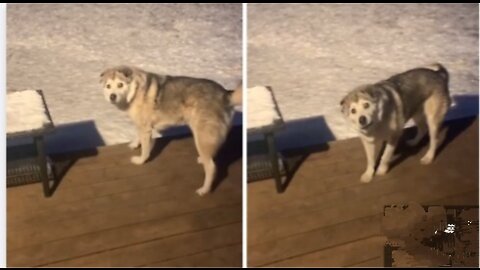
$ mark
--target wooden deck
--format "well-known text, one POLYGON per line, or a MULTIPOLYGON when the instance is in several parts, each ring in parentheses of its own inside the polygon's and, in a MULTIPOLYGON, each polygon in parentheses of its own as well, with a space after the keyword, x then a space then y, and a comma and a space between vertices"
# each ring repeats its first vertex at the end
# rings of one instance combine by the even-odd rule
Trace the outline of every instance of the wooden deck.
POLYGON ((248 266, 383 266, 383 246, 386 240, 381 229, 381 220, 384 204, 416 202, 423 204, 469 204, 478 205, 478 163, 478 119, 471 118, 448 123, 449 130, 443 133, 446 143, 433 164, 426 166, 419 164, 420 157, 426 150, 425 142, 415 149, 400 148, 400 152, 409 154, 385 176, 376 178, 369 184, 360 183, 359 178, 365 167, 366 162, 363 149, 359 139, 339 141, 330 144, 322 151, 310 154, 299 167, 285 192, 281 194, 276 193, 273 179, 248 184, 248 266))
MULTIPOLYGON (((197 155, 192 138, 176 139, 165 145, 165 139, 158 139, 152 160, 140 167, 130 163, 131 150, 124 145, 99 148, 93 156, 78 159, 68 171, 51 198, 44 198, 40 183, 7 189, 7 266, 169 266, 241 266, 242 258, 242 193, 241 128, 234 128, 219 155, 221 181, 214 192, 204 197, 196 195, 195 190, 202 185, 204 175, 202 166, 196 163, 197 155)), ((65 157, 73 158, 73 154, 65 157)))

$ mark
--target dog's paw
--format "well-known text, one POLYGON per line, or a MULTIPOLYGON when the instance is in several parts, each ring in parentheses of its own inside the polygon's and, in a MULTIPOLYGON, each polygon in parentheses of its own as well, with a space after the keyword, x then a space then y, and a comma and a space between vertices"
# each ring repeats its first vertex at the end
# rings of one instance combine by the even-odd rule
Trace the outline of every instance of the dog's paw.
POLYGON ((429 155, 428 153, 423 157, 421 158, 420 163, 424 165, 427 165, 432 163, 434 158, 433 159, 433 155, 429 155))
POLYGON ((385 175, 388 171, 389 167, 388 169, 388 165, 381 165, 377 168, 376 173, 378 175, 385 175))
POLYGON ((131 161, 133 164, 140 165, 144 163, 145 163, 145 159, 144 159, 140 156, 133 156, 132 158, 131 156, 131 161))
POLYGON ((137 141, 133 141, 129 143, 128 146, 129 148, 133 150, 133 149, 137 149, 140 145, 141 144, 137 141))
POLYGON ((373 172, 371 171, 367 171, 363 173, 360 179, 361 182, 364 183, 369 183, 373 178, 373 172))
POLYGON ((203 196, 209 193, 210 192, 209 188, 202 187, 198 189, 197 188, 196 192, 199 196, 203 196))

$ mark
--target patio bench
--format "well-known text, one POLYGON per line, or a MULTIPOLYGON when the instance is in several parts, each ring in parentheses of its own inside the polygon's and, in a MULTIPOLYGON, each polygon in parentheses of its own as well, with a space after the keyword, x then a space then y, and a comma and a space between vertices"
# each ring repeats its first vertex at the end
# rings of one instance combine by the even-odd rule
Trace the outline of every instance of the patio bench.
POLYGON ((247 132, 249 138, 253 135, 260 135, 263 140, 256 142, 248 142, 248 157, 247 162, 248 174, 247 178, 249 182, 263 179, 272 178, 275 180, 277 192, 281 194, 284 190, 282 182, 282 177, 286 176, 286 168, 284 160, 282 156, 277 149, 275 143, 275 133, 281 129, 284 125, 283 119, 273 92, 271 87, 258 86, 248 89, 248 114, 247 112, 248 121, 247 132), (254 153, 256 149, 260 153, 254 153))
POLYGON ((42 90, 25 90, 23 91, 12 92, 7 94, 7 187, 11 187, 30 183, 39 182, 43 182, 43 190, 45 197, 50 197, 52 193, 50 186, 50 181, 55 181, 53 166, 48 160, 45 149, 44 136, 53 130, 54 126, 43 95, 42 90), (9 141, 21 140, 33 138, 33 143, 25 144, 26 143, 9 145, 9 141))

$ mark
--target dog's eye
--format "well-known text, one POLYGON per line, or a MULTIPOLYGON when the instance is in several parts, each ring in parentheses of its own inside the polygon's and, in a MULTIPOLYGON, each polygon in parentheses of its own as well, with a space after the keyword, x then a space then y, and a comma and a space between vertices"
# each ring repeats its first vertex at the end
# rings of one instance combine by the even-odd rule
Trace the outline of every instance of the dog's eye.
POLYGON ((110 83, 109 85, 108 83, 106 86, 107 89, 110 89, 111 87, 110 83))
POLYGON ((366 109, 368 109, 370 105, 368 104, 370 103, 366 103, 362 106, 366 109))
POLYGON ((353 107, 353 109, 351 109, 351 113, 354 114, 356 113, 356 111, 353 107))
POLYGON ((123 87, 123 83, 118 83, 117 86, 118 88, 122 88, 123 87))

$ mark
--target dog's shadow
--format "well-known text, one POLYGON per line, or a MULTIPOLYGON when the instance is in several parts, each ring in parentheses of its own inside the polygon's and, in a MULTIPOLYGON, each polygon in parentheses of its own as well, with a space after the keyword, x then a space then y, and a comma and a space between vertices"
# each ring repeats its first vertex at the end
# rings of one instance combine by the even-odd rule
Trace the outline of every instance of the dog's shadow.
MULTIPOLYGON (((228 177, 228 169, 231 164, 242 158, 242 126, 232 127, 224 143, 219 150, 215 158, 215 163, 217 168, 217 172, 211 190, 213 193, 217 187, 228 177)), ((187 131, 188 128, 184 127, 179 127, 169 131, 169 136, 166 136, 156 139, 150 156, 149 160, 153 160, 160 155, 170 142, 188 138, 192 138, 191 132, 187 131), (176 135, 171 135, 172 133, 176 135)))
MULTIPOLYGON (((476 116, 470 117, 459 120, 451 120, 446 122, 439 133, 441 143, 438 147, 436 152, 436 156, 441 155, 442 151, 457 137, 464 131, 474 123, 477 117, 476 116)), ((425 149, 429 143, 428 134, 420 141, 418 145, 414 146, 408 146, 405 142, 410 138, 414 137, 416 130, 415 126, 406 130, 401 139, 396 151, 397 158, 393 160, 391 164, 391 169, 406 159, 411 156, 415 156, 425 149)))
POLYGON ((217 154, 215 159, 217 167, 217 173, 214 182, 213 182, 211 191, 214 192, 222 182, 228 178, 228 168, 235 162, 242 159, 242 126, 236 126, 231 129, 227 137, 225 142, 222 146, 217 154))
POLYGON ((148 162, 153 160, 156 159, 171 142, 176 140, 180 140, 192 137, 191 133, 187 132, 186 132, 179 135, 169 135, 160 137, 155 139, 153 147, 151 151, 150 156, 147 161, 148 162))

